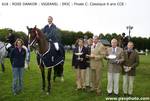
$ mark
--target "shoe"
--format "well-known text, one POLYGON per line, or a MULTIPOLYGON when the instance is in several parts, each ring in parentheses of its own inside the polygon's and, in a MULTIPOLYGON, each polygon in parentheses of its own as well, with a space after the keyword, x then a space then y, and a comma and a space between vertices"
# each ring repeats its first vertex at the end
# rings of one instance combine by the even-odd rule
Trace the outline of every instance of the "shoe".
POLYGON ((133 95, 131 94, 126 94, 128 95, 126 96, 133 97, 133 95))
POLYGON ((108 96, 112 96, 112 93, 108 93, 108 96))
POLYGON ((127 97, 129 95, 125 93, 124 92, 124 97, 127 97))
POLYGON ((50 92, 46 92, 46 95, 50 95, 50 92))
POLYGON ((97 97, 98 96, 101 96, 101 92, 96 92, 97 97))
POLYGON ((64 77, 61 77, 61 82, 64 82, 64 77))
POLYGON ((14 96, 18 95, 16 94, 18 93, 13 93, 14 96))
POLYGON ((91 87, 90 86, 86 86, 87 89, 91 87))
POLYGON ((77 88, 74 90, 78 91, 82 89, 81 88, 77 88))
POLYGON ((119 97, 119 94, 114 94, 115 97, 119 97))
POLYGON ((94 92, 96 90, 92 88, 91 87, 90 92, 94 92))
POLYGON ((20 89, 16 92, 19 93, 23 92, 22 91, 22 89, 20 89))

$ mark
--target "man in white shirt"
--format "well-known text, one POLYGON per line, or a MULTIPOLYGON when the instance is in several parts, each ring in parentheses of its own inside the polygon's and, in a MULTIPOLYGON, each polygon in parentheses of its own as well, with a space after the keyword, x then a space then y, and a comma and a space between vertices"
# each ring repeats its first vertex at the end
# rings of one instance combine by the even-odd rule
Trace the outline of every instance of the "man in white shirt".
POLYGON ((108 76, 108 81, 107 88, 108 96, 111 96, 114 90, 114 95, 116 96, 120 96, 118 95, 119 93, 119 77, 121 69, 121 64, 124 60, 124 58, 123 49, 119 47, 117 47, 117 41, 116 39, 112 39, 111 42, 112 47, 111 47, 107 49, 107 53, 105 54, 107 54, 108 64, 108 73, 107 78, 108 76))

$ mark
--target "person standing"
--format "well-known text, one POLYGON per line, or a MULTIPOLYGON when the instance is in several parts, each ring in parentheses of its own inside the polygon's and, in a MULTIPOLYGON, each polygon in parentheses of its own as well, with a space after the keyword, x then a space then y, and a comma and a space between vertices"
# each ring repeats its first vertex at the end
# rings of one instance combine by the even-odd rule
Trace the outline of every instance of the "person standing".
POLYGON ((86 59, 87 57, 86 66, 87 66, 86 70, 86 74, 85 81, 86 87, 87 89, 92 87, 91 80, 91 71, 90 62, 90 58, 88 57, 91 53, 91 47, 93 44, 93 40, 94 39, 90 38, 87 40, 87 47, 86 45, 87 50, 86 59))
POLYGON ((17 39, 15 42, 15 47, 12 51, 10 55, 13 60, 12 63, 12 68, 13 78, 13 82, 12 86, 14 95, 15 95, 21 91, 22 91, 23 87, 23 74, 25 62, 26 52, 24 48, 22 48, 23 44, 23 40, 21 39, 17 39))
POLYGON ((105 52, 106 52, 105 48, 101 42, 100 43, 99 38, 98 36, 94 36, 93 40, 93 44, 91 48, 91 53, 89 57, 90 59, 91 74, 92 84, 91 91, 96 91, 96 94, 99 95, 101 94, 101 79, 102 73, 103 59, 105 56, 105 52))
POLYGON ((124 96, 132 96, 133 92, 133 86, 134 80, 136 73, 136 67, 138 66, 139 62, 139 56, 136 50, 132 48, 134 47, 134 46, 133 42, 130 41, 129 43, 128 41, 127 48, 128 49, 124 50, 124 54, 125 60, 123 64, 123 90, 124 96))
POLYGON ((85 89, 85 77, 86 63, 86 56, 87 52, 86 54, 87 51, 85 47, 84 48, 84 43, 83 39, 78 39, 78 44, 74 50, 73 53, 72 61, 72 65, 75 69, 76 73, 76 83, 77 87, 76 90, 85 89))
POLYGON ((107 76, 108 80, 107 87, 108 96, 111 96, 114 90, 114 95, 118 97, 119 95, 119 77, 121 69, 121 65, 124 60, 124 58, 123 49, 119 47, 117 47, 117 41, 116 39, 112 39, 111 42, 112 47, 111 47, 107 49, 107 53, 105 54, 107 54, 108 64, 108 72, 107 76))

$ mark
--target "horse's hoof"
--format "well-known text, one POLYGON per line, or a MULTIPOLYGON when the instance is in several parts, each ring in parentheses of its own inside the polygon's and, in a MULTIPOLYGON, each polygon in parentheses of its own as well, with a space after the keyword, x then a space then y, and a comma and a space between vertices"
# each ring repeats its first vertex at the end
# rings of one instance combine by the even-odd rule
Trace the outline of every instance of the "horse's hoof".
POLYGON ((46 91, 42 89, 41 92, 45 92, 46 91))
POLYGON ((61 82, 64 82, 64 78, 62 76, 61 78, 61 82))
POLYGON ((45 88, 42 88, 42 92, 45 92, 45 88))
POLYGON ((50 95, 50 92, 47 92, 46 95, 50 95))

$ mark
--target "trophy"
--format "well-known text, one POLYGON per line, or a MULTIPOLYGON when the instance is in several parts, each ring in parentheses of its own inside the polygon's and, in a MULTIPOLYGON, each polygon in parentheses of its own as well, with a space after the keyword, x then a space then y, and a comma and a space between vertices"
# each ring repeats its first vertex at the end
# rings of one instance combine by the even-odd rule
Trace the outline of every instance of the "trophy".
POLYGON ((117 62, 116 59, 116 55, 112 54, 111 54, 105 58, 108 58, 110 61, 110 63, 115 64, 117 62))
POLYGON ((81 59, 80 56, 84 53, 76 53, 74 54, 78 56, 78 58, 76 59, 80 60, 81 59))

